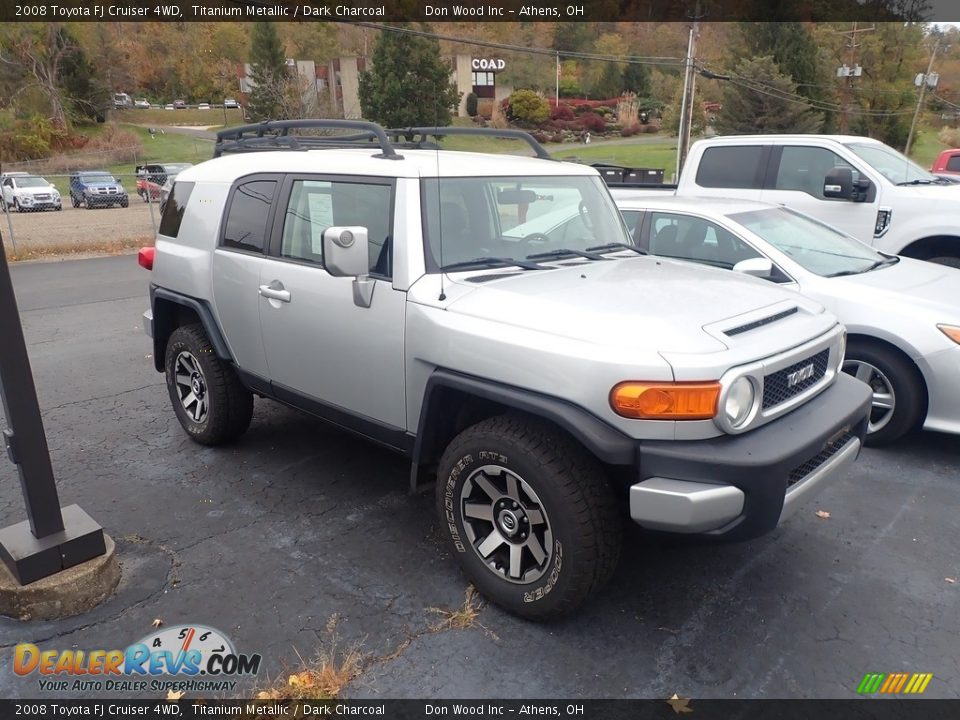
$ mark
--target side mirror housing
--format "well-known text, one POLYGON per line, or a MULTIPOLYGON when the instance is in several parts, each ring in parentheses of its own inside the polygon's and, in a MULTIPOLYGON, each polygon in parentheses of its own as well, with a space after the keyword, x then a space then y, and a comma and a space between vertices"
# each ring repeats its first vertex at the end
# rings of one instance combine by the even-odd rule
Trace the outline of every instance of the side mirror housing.
POLYGON ((848 200, 852 199, 853 189, 852 169, 845 167, 836 167, 826 174, 823 187, 823 193, 826 198, 846 199, 848 200))
POLYGON ((764 279, 770 279, 773 274, 773 265, 772 261, 766 258, 751 258, 734 264, 733 271, 739 273, 764 279))
POLYGON ((323 236, 323 258, 325 267, 330 274, 336 277, 353 277, 366 276, 369 271, 368 242, 368 231, 366 227, 358 226, 332 226, 325 230, 323 236))

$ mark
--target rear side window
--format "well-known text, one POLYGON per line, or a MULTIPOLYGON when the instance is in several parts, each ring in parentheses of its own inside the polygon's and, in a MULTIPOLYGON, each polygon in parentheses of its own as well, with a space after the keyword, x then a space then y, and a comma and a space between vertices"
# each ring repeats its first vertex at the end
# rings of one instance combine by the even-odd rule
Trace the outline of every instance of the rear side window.
POLYGON ((960 154, 955 154, 948 157, 945 169, 949 171, 956 171, 960 172, 960 154))
POLYGON ((763 156, 763 146, 754 145, 752 146, 719 146, 708 148, 704 151, 697 171, 696 182, 700 187, 750 189, 761 189, 762 185, 761 161, 763 156))
POLYGON ((241 184, 234 189, 229 208, 222 245, 226 247, 253 252, 263 252, 265 248, 269 215, 277 184, 275 180, 256 180, 241 184))
POLYGON ((175 182, 167 200, 160 223, 159 234, 173 238, 177 237, 187 203, 194 187, 195 183, 191 182, 175 182))

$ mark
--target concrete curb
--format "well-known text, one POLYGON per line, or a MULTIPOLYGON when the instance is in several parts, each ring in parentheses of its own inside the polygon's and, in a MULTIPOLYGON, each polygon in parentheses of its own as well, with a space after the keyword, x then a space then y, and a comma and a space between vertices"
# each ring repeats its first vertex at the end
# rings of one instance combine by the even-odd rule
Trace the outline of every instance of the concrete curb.
POLYGON ((23 621, 56 619, 77 615, 92 609, 111 595, 118 585, 121 575, 115 544, 109 536, 104 535, 106 551, 103 555, 27 585, 20 586, 5 566, 0 563, 0 614, 23 621))

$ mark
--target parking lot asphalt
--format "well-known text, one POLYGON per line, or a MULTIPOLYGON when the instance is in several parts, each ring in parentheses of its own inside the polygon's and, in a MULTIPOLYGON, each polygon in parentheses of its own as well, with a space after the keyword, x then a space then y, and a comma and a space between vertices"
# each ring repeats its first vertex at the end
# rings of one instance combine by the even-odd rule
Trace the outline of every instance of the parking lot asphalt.
MULTIPOLYGON (((349 697, 519 698, 667 697, 674 693, 696 698, 852 697, 865 672, 931 672, 926 697, 960 698, 960 518, 960 441, 925 432, 889 450, 866 449, 850 474, 765 538, 742 544, 715 545, 661 540, 628 532, 621 565, 609 587, 580 613, 562 622, 540 625, 517 620, 492 606, 483 607, 474 626, 461 630, 442 626, 442 612, 462 604, 467 584, 438 540, 431 497, 407 495, 408 466, 401 458, 272 402, 257 400, 252 427, 239 443, 221 449, 202 448, 188 440, 177 423, 139 318, 147 303, 148 276, 130 255, 86 260, 16 265, 12 270, 63 505, 78 502, 117 542, 124 575, 116 596, 86 615, 55 622, 0 619, 0 698, 40 697, 36 674, 23 679, 12 672, 13 646, 30 641, 45 649, 123 649, 153 630, 151 622, 208 624, 228 634, 240 652, 263 654, 260 677, 238 687, 235 694, 246 695, 321 653, 360 648, 365 670, 342 694, 349 697)), ((0 459, 0 525, 25 518, 15 466, 0 459)), ((150 693, 111 692, 112 696, 151 697, 150 693)), ((56 698, 97 694, 58 692, 56 698)))

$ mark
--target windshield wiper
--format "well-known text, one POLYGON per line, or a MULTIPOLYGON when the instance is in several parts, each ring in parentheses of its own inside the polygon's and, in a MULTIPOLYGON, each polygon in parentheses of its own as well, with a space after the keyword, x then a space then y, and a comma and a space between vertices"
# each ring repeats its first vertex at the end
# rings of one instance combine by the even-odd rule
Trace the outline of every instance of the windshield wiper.
POLYGON ((589 247, 585 250, 593 252, 606 252, 618 249, 623 249, 630 250, 642 255, 647 255, 647 252, 633 245, 625 243, 609 243, 607 244, 589 247))
POLYGON ((570 249, 553 249, 555 250, 546 251, 528 255, 527 254, 526 259, 542 259, 559 258, 573 256, 585 258, 593 260, 609 260, 602 255, 585 251, 570 249))
POLYGON ((918 179, 911 180, 897 183, 897 186, 927 185, 935 184, 936 180, 924 179, 918 179))
POLYGON ((468 269, 476 267, 502 267, 515 266, 529 270, 536 270, 547 269, 545 266, 532 262, 510 258, 494 257, 487 257, 485 256, 457 262, 442 266, 440 270, 445 272, 460 269, 468 269))
POLYGON ((885 266, 897 264, 899 262, 900 258, 896 256, 890 256, 883 259, 875 261, 865 268, 857 270, 847 270, 841 271, 827 275, 826 277, 838 277, 863 274, 885 266))

